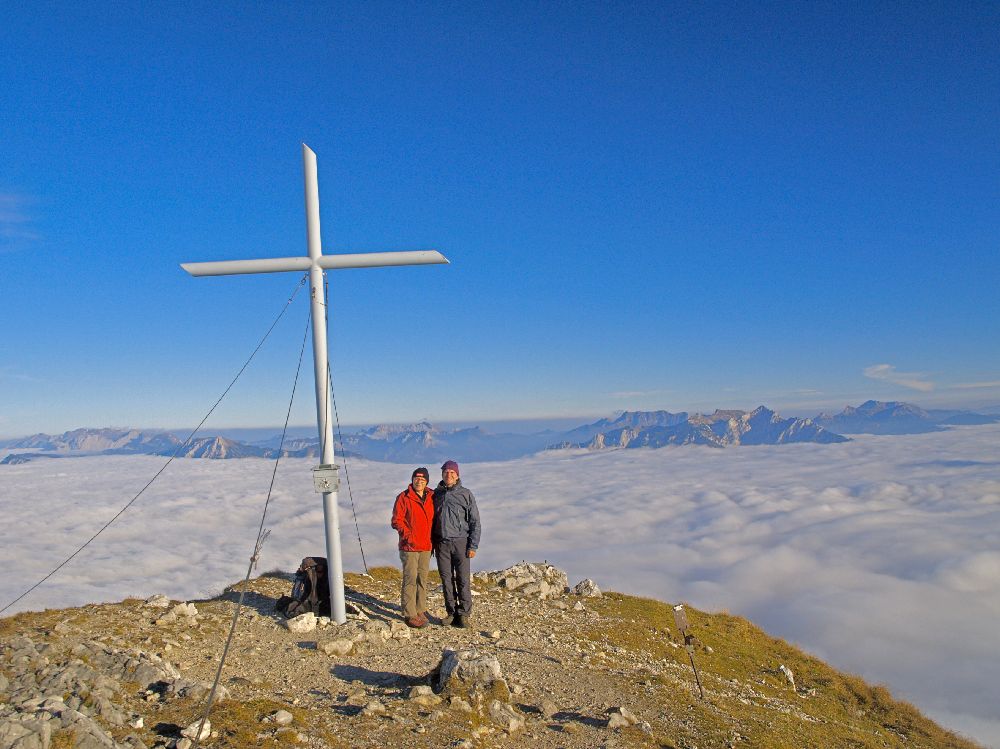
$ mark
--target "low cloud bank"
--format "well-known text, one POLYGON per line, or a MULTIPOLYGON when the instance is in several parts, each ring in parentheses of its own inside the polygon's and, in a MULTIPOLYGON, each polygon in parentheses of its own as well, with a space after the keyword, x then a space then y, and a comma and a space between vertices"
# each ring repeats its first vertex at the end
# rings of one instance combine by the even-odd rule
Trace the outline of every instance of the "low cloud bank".
MULTIPOLYGON (((590 576, 604 587, 745 615, 775 635, 789 639, 837 666, 883 684, 948 726, 1000 747, 1000 687, 994 677, 1000 670, 1000 556, 995 539, 1000 523, 1000 425, 913 436, 861 436, 848 444, 745 447, 735 450, 688 447, 591 453, 580 451, 548 453, 515 461, 462 465, 463 479, 478 497, 484 522, 483 544, 475 568, 499 568, 518 560, 545 558, 569 571, 571 582, 590 576)), ((235 461, 179 461, 98 541, 17 607, 19 611, 162 593, 179 598, 209 596, 244 574, 273 464, 252 459, 235 461)), ((0 561, 8 572, 0 582, 0 604, 14 598, 110 518, 162 464, 162 459, 134 456, 81 458, 4 467, 0 561)), ((302 556, 323 551, 322 510, 312 487, 308 460, 285 460, 281 464, 267 524, 273 531, 262 555, 261 570, 294 567, 302 556)), ((388 517, 393 496, 406 485, 412 467, 352 460, 349 467, 368 564, 398 564, 388 517)), ((340 499, 346 569, 362 567, 346 485, 340 499)))

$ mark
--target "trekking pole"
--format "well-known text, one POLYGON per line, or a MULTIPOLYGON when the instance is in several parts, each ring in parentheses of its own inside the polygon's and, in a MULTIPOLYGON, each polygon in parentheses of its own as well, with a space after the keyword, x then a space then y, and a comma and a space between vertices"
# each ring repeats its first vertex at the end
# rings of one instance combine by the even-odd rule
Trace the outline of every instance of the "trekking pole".
POLYGON ((690 625, 687 620, 686 613, 682 603, 673 607, 675 623, 684 638, 684 644, 688 654, 693 670, 701 699, 704 700, 705 698, 698 670, 693 656, 694 650, 693 641, 695 636, 689 632, 690 625))

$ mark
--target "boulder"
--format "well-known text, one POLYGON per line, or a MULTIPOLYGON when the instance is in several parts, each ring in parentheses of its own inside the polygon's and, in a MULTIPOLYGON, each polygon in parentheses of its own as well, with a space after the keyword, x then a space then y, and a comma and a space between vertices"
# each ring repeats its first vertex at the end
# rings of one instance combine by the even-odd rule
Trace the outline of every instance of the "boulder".
POLYGON ((330 656, 343 656, 349 654, 353 648, 354 644, 352 640, 348 639, 337 639, 323 642, 318 646, 321 651, 330 656))
POLYGON ((490 701, 488 712, 491 720, 502 729, 508 733, 512 733, 523 728, 525 724, 524 718, 512 707, 504 702, 497 700, 490 701))
POLYGON ((476 577, 478 581, 512 591, 520 595, 543 598, 560 594, 566 589, 568 582, 567 574, 547 562, 537 563, 521 562, 503 570, 485 573, 476 577))
POLYGON ((207 739, 211 734, 211 721, 206 719, 203 726, 201 725, 202 721, 200 719, 195 721, 182 730, 181 735, 189 739, 201 741, 207 739), (199 727, 202 728, 199 734, 199 727))
POLYGON ((425 707, 432 707, 436 706, 442 702, 442 698, 435 694, 430 686, 422 685, 413 687, 410 691, 408 696, 410 701, 425 707))
POLYGON ((480 707, 494 700, 498 700, 505 703, 510 701, 510 690, 503 676, 499 661, 495 655, 483 653, 473 649, 457 650, 447 648, 443 650, 441 660, 431 676, 437 692, 447 697, 453 696, 468 700, 480 707))
POLYGON ((587 578, 578 583, 573 589, 573 594, 583 597, 601 597, 602 593, 596 583, 591 579, 587 578))
POLYGON ((626 707, 618 706, 620 707, 614 707, 608 710, 608 720, 607 727, 611 729, 628 727, 639 723, 638 718, 626 707))
POLYGON ((315 630, 317 626, 317 618, 315 614, 311 612, 307 612, 291 619, 283 620, 283 624, 290 632, 299 633, 307 633, 315 630))

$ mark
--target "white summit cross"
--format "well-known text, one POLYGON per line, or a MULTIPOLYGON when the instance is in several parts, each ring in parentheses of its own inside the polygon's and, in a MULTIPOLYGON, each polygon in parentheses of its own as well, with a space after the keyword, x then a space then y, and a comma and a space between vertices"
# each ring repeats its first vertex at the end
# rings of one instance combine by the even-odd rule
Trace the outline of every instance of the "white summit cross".
POLYGON ((322 255, 316 154, 303 143, 302 148, 304 171, 308 255, 296 257, 190 263, 180 264, 192 276, 206 276, 282 272, 309 272, 310 280, 316 403, 321 455, 321 466, 331 478, 317 479, 317 486, 322 487, 329 585, 331 600, 331 617, 338 623, 346 622, 338 504, 338 485, 335 472, 328 365, 323 270, 335 269, 449 263, 444 256, 433 250, 330 255, 322 255))

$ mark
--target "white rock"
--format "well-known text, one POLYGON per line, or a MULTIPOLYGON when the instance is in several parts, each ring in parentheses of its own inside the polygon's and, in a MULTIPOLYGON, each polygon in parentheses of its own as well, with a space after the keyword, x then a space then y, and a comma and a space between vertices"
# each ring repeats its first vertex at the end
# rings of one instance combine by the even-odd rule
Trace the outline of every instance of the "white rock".
POLYGON ((490 719, 508 733, 512 733, 524 727, 526 721, 511 706, 497 700, 490 702, 489 711, 490 719))
POLYGON ((193 740, 197 737, 199 741, 209 738, 211 731, 211 724, 210 720, 205 720, 204 724, 199 737, 198 733, 198 729, 201 724, 201 720, 199 719, 191 724, 181 731, 181 735, 193 740))
POLYGON ((353 648, 353 641, 346 639, 337 639, 324 642, 319 645, 319 649, 326 654, 332 656, 344 656, 351 652, 353 648))
POLYGON ((160 594, 156 594, 144 600, 144 605, 156 608, 169 608, 171 601, 167 596, 160 594))
POLYGON ((292 713, 282 709, 277 711, 270 716, 275 724, 282 726, 286 726, 293 722, 294 719, 292 713))
POLYGON ((627 707, 614 707, 609 710, 608 728, 612 729, 631 726, 639 722, 638 718, 627 707))
POLYGON ((362 708, 361 713, 367 715, 384 715, 387 711, 386 707, 380 700, 371 700, 362 708))
POLYGON ((185 602, 182 602, 173 607, 172 612, 176 614, 179 617, 195 617, 198 613, 194 604, 185 602))
POLYGON ((588 578, 578 583, 573 589, 573 593, 579 596, 588 597, 601 597, 602 595, 601 591, 594 581, 588 578))
POLYGON ((412 637, 411 629, 404 622, 397 620, 393 620, 390 625, 390 634, 393 639, 401 640, 404 639, 411 639, 412 637))
POLYGON ((794 691, 795 688, 795 682, 793 672, 788 667, 783 664, 779 665, 779 669, 784 675, 786 679, 791 686, 794 691))
POLYGON ((305 633, 315 630, 317 625, 317 618, 315 614, 311 612, 307 612, 291 619, 284 620, 283 624, 289 631, 297 633, 305 633))

